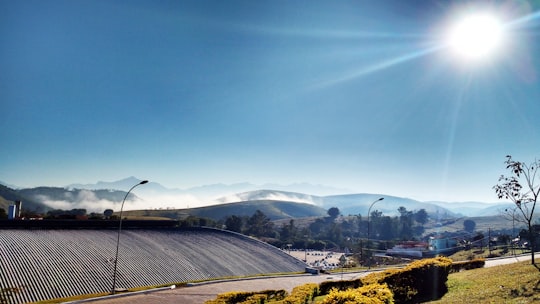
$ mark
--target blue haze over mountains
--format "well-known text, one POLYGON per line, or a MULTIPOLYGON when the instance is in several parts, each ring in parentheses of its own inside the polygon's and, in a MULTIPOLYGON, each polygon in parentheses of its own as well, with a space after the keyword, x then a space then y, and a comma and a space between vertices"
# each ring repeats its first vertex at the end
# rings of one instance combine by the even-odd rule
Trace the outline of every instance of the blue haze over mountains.
MULTIPOLYGON (((371 204, 380 197, 384 197, 383 201, 377 202, 370 211, 379 210, 385 215, 398 215, 397 209, 403 205, 409 212, 424 209, 432 216, 437 214, 441 217, 455 217, 466 216, 470 217, 498 215, 506 208, 512 208, 512 204, 507 202, 451 202, 429 201, 423 202, 412 199, 382 194, 372 194, 362 193, 348 194, 348 189, 341 189, 320 185, 315 185, 304 183, 285 185, 274 184, 256 185, 250 183, 222 184, 215 184, 185 189, 175 189, 167 188, 156 182, 151 182, 136 189, 136 195, 142 198, 146 201, 150 201, 161 196, 180 197, 189 197, 198 201, 193 201, 189 207, 194 207, 245 201, 268 200, 276 200, 315 204, 324 208, 338 207, 343 215, 356 214, 366 215, 371 204)), ((134 177, 130 177, 119 181, 109 182, 100 181, 95 184, 70 184, 67 188, 88 189, 92 190, 103 189, 127 190, 141 180, 134 177)), ((187 207, 175 205, 175 209, 187 207)))
MULTIPOLYGON (((173 208, 177 209, 201 207, 220 204, 240 202, 268 200, 314 204, 325 209, 338 206, 342 215, 359 215, 366 216, 370 205, 381 197, 385 198, 372 206, 372 211, 379 210, 385 215, 394 216, 398 214, 398 208, 404 206, 409 212, 424 209, 433 217, 474 217, 499 215, 505 209, 514 207, 510 202, 458 202, 418 201, 413 199, 383 194, 353 193, 346 189, 341 189, 320 185, 301 183, 287 185, 271 184, 257 185, 249 183, 223 184, 215 184, 185 189, 168 188, 156 182, 151 181, 147 184, 136 188, 131 194, 126 203, 125 210, 173 208)), ((102 195, 94 190, 104 189, 126 191, 142 180, 133 177, 111 182, 100 181, 94 184, 71 184, 66 186, 65 201, 59 201, 44 194, 32 198, 54 209, 86 208, 90 212, 101 212, 107 208, 118 209, 121 200, 104 199, 102 195), (87 193, 79 191, 78 196, 68 192, 73 189, 84 189, 87 193)), ((13 189, 19 188, 4 182, 0 182, 1 184, 13 189)), ((19 189, 26 192, 30 189, 19 189)))

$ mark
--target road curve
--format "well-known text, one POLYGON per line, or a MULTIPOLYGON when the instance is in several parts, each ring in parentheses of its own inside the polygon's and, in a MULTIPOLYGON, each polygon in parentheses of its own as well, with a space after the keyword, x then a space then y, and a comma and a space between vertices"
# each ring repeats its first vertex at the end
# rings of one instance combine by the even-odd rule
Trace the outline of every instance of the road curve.
POLYGON ((308 283, 319 283, 330 280, 339 280, 343 279, 348 280, 364 276, 367 272, 362 273, 347 273, 313 275, 309 274, 290 276, 266 277, 199 284, 191 286, 165 290, 144 292, 117 297, 104 297, 81 301, 69 302, 72 303, 82 303, 133 304, 146 304, 150 303, 169 304, 183 303, 184 304, 201 304, 208 300, 215 299, 218 294, 233 291, 246 291, 277 290, 282 289, 291 292, 294 287, 308 283))
MULTIPOLYGON (((250 291, 273 290, 283 289, 290 292, 294 287, 308 283, 320 283, 325 281, 342 279, 349 280, 364 276, 369 272, 361 272, 359 273, 336 273, 329 275, 308 275, 310 274, 291 276, 266 277, 228 281, 219 281, 172 289, 125 294, 120 296, 95 298, 83 301, 69 302, 72 303, 125 304, 146 304, 150 303, 169 304, 183 303, 184 304, 202 304, 208 300, 215 299, 218 294, 233 291, 250 291)), ((513 263, 530 259, 530 254, 507 258, 491 259, 486 261, 485 267, 490 267, 513 263)))

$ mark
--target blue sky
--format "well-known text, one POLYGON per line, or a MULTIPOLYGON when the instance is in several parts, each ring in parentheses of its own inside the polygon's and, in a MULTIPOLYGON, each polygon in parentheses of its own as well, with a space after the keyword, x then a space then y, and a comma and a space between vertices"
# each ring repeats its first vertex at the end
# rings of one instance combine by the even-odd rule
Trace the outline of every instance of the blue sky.
POLYGON ((468 201, 498 201, 492 188, 504 170, 505 155, 529 162, 540 156, 540 58, 540 6, 525 1, 507 3, 488 1, 481 5, 458 1, 169 1, 22 1, 0 1, 0 140, 0 181, 20 186, 54 186, 116 180, 132 176, 157 182, 171 188, 187 188, 206 184, 243 182, 288 184, 305 182, 344 188, 356 192, 389 194, 423 200, 468 201), (501 52, 485 60, 474 62, 459 58, 447 50, 443 37, 446 28, 460 13, 491 10, 503 16, 507 38, 501 52))

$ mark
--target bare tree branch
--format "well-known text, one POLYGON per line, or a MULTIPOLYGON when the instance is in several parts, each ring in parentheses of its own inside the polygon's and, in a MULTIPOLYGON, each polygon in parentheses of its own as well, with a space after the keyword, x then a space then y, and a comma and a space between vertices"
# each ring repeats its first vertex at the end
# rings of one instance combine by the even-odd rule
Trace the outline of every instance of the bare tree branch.
POLYGON ((539 173, 540 162, 536 160, 529 165, 518 161, 513 160, 511 156, 507 154, 505 163, 507 168, 510 172, 509 176, 501 175, 499 178, 499 183, 493 187, 499 199, 507 199, 513 202, 516 206, 512 213, 512 220, 522 221, 527 225, 529 238, 531 245, 531 262, 540 272, 540 266, 535 265, 534 254, 536 247, 536 237, 532 223, 536 206, 540 192, 540 184, 536 184, 539 173), (515 217, 515 210, 520 210, 521 216, 515 217))

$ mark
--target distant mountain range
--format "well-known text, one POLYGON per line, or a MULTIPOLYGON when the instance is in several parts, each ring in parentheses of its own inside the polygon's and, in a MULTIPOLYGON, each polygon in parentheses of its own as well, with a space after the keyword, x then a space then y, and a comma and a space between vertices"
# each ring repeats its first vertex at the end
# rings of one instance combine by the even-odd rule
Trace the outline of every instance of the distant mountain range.
MULTIPOLYGON (((189 194, 206 199, 213 199, 222 197, 231 194, 266 189, 270 189, 282 191, 292 192, 309 193, 317 195, 327 195, 347 193, 351 192, 350 190, 331 187, 323 185, 315 185, 307 183, 297 183, 288 185, 272 184, 257 185, 249 183, 221 184, 223 183, 206 185, 185 189, 167 188, 156 182, 151 181, 143 187, 137 190, 138 192, 159 193, 165 192, 175 194, 189 194)), ((121 180, 111 182, 99 181, 94 184, 71 184, 66 186, 67 188, 88 189, 92 190, 103 189, 114 189, 116 190, 127 189, 142 180, 135 177, 129 177, 121 180)))
MULTIPOLYGON (((132 192, 124 210, 163 209, 189 209, 193 210, 199 207, 217 205, 231 206, 231 203, 250 202, 282 202, 313 205, 325 210, 334 207, 338 207, 343 215, 367 215, 370 205, 380 197, 385 199, 374 204, 371 211, 379 210, 384 214, 393 216, 398 214, 397 209, 402 206, 411 211, 424 209, 432 216, 442 217, 479 216, 488 216, 500 214, 501 210, 512 207, 511 203, 466 202, 462 203, 436 202, 423 202, 407 198, 378 194, 348 194, 316 195, 284 190, 293 188, 312 189, 317 193, 336 193, 339 189, 329 187, 306 184, 296 184, 287 186, 273 185, 274 189, 269 188, 260 189, 268 185, 259 186, 247 183, 240 183, 231 185, 217 184, 192 188, 185 190, 167 188, 156 182, 149 182, 132 192)), ((106 209, 117 210, 126 192, 125 191, 141 181, 133 176, 119 181, 109 182, 100 181, 95 184, 70 184, 64 188, 54 187, 41 187, 25 189, 15 189, 5 186, 0 187, 0 208, 7 208, 7 204, 15 200, 22 200, 25 207, 37 210, 85 208, 90 212, 102 212, 106 209)), ((311 216, 321 213, 312 209, 304 215, 311 216)), ((292 216, 289 211, 279 210, 274 213, 292 216)), ((297 216, 302 214, 293 214, 297 216)))

